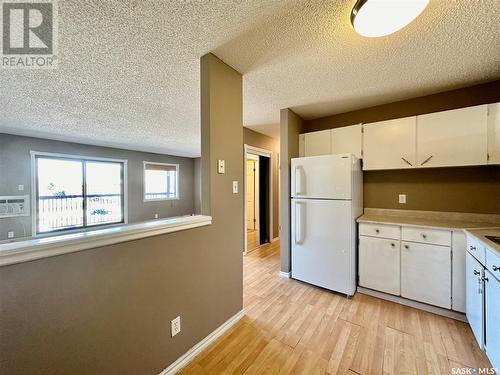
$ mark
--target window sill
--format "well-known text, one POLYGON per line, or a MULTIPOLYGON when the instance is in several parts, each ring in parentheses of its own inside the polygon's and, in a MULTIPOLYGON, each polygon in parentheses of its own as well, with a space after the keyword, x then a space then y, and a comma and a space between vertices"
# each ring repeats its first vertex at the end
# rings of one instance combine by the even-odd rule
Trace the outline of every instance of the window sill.
POLYGON ((28 261, 70 253, 154 236, 185 230, 212 224, 212 218, 208 216, 196 215, 163 219, 119 226, 91 231, 25 240, 16 242, 9 242, 0 244, 0 267, 28 261))

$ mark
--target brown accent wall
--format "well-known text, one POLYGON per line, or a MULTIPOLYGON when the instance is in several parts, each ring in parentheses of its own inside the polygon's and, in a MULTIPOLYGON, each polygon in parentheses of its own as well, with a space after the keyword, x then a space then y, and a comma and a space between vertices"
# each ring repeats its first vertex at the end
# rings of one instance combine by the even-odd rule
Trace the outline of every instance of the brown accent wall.
POLYGON ((291 253, 291 231, 290 224, 291 220, 290 213, 290 196, 291 192, 290 185, 290 176, 291 158, 299 157, 299 134, 303 132, 304 120, 288 108, 280 110, 280 215, 281 221, 280 240, 280 259, 282 272, 290 272, 291 268, 290 251, 291 253))
POLYGON ((272 190, 273 192, 273 205, 272 209, 273 213, 273 232, 272 237, 274 238, 279 237, 279 170, 278 166, 280 147, 279 139, 273 138, 254 131, 245 127, 243 130, 243 143, 255 147, 261 148, 273 152, 272 162, 273 184, 272 190))
POLYGON ((202 145, 203 175, 210 176, 210 185, 204 191, 209 193, 213 224, 209 226, 4 267, 0 267, 0 374, 32 375, 43 374, 105 374, 156 375, 242 308, 243 194, 232 194, 232 180, 243 181, 242 76, 211 54, 202 58, 202 131, 210 136, 202 145), (181 315, 182 332, 174 338, 170 338, 170 320, 181 315), (226 159, 226 175, 216 175, 216 158, 226 159))
MULTIPOLYGON (((463 212, 488 213, 500 214, 500 166, 482 166, 480 167, 468 167, 404 170, 372 171, 364 172, 364 207, 390 208, 463 212), (407 204, 398 204, 398 196, 401 192, 407 194, 407 204)), ((488 83, 392 103, 307 121, 304 125, 304 132, 315 131, 362 123, 367 123, 434 112, 490 103, 500 102, 500 80, 488 83)))

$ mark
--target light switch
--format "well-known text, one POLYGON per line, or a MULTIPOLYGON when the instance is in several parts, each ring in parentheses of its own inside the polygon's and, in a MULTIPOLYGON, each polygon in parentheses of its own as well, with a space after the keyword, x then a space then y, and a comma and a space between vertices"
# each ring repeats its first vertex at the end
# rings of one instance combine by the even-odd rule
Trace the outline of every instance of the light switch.
POLYGON ((406 204, 406 194, 399 194, 399 203, 402 204, 406 204))
POLYGON ((238 181, 233 181, 233 194, 237 194, 238 192, 238 181))
POLYGON ((225 160, 218 160, 218 173, 220 174, 224 174, 225 172, 225 160))

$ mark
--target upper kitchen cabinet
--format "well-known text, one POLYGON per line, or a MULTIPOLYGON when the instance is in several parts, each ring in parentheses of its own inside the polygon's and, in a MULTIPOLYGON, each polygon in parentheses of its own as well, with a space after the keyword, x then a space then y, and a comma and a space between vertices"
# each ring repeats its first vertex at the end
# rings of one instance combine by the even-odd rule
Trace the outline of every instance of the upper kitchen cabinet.
POLYGON ((330 130, 323 131, 319 131, 304 134, 304 156, 315 156, 322 155, 331 154, 331 139, 330 130))
POLYGON ((488 136, 488 164, 500 164, 500 103, 493 104, 488 104, 488 136))
POLYGON ((417 146, 418 152, 416 167, 440 167, 455 166, 482 165, 487 163, 487 130, 488 108, 487 104, 471 107, 417 116, 417 146))
POLYGON ((415 164, 416 160, 416 145, 415 141, 416 123, 416 116, 403 118, 367 124, 363 126, 364 131, 363 136, 363 169, 367 170, 412 168, 415 164))
POLYGON ((331 141, 332 153, 336 154, 340 154, 349 153, 354 154, 358 158, 362 158, 362 124, 356 125, 337 128, 332 129, 331 134, 331 141))
POLYGON ((330 154, 340 154, 349 153, 354 154, 357 158, 362 158, 362 127, 361 123, 356 125, 342 127, 328 130, 312 132, 299 135, 299 156, 314 156, 330 154))

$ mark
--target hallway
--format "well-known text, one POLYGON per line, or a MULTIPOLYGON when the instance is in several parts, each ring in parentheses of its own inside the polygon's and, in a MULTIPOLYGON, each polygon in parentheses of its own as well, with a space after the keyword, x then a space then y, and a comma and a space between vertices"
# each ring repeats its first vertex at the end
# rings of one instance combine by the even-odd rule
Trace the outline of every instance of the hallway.
POLYGON ((352 299, 287 278, 279 277, 279 241, 264 246, 244 257, 244 301, 245 317, 183 370, 182 374, 270 374, 274 373, 327 374, 452 374, 452 368, 477 367, 492 367, 476 345, 468 324, 357 293, 352 299))

